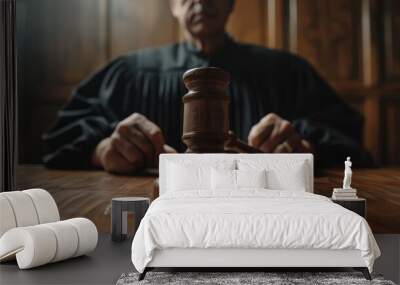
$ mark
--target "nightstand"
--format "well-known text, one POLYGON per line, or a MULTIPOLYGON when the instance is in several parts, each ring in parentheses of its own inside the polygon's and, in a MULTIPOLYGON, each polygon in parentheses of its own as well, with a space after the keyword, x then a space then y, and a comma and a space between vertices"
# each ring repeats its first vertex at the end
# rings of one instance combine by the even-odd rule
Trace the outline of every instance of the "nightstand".
POLYGON ((362 198, 359 198, 355 199, 339 199, 341 200, 332 199, 333 202, 338 204, 345 208, 354 212, 365 218, 366 216, 366 199, 362 198))
POLYGON ((128 234, 128 222, 127 218, 128 212, 133 212, 135 216, 136 230, 145 214, 150 204, 150 199, 145 197, 121 197, 117 198, 112 198, 112 207, 111 222, 112 234, 111 232, 112 241, 122 241, 126 239, 128 234))

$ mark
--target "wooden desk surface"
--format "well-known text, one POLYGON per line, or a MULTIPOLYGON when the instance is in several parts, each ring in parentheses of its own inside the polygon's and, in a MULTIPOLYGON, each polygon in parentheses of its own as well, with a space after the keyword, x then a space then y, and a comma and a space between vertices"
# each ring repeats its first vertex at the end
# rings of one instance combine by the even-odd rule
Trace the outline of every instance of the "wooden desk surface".
MULTIPOLYGON (((112 197, 127 196, 143 196, 153 199, 157 197, 158 193, 154 188, 154 177, 126 176, 113 175, 102 171, 79 171, 49 170, 40 165, 20 165, 17 172, 17 189, 21 190, 29 188, 44 188, 52 194, 58 205, 62 219, 80 216, 89 218, 95 223, 101 232, 110 232, 110 206, 112 197)), ((381 169, 354 169, 353 174, 353 181, 352 186, 358 189, 358 195, 367 199, 367 219, 374 233, 400 234, 400 168, 385 168, 381 169)), ((320 177, 315 177, 315 193, 330 197, 333 188, 341 186, 343 177, 343 170, 327 170, 322 172, 320 177)))

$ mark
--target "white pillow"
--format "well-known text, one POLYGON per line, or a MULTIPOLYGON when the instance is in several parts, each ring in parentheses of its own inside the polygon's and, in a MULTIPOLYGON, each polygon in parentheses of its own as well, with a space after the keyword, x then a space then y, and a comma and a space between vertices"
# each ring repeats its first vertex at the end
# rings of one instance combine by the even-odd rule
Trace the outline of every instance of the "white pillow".
POLYGON ((267 171, 264 169, 260 170, 235 170, 236 174, 237 187, 240 188, 267 188, 267 171))
POLYGON ((213 168, 211 172, 212 190, 237 190, 243 188, 266 188, 267 184, 266 170, 253 170, 249 171, 243 170, 221 170, 213 168))
POLYGON ((168 172, 169 174, 167 182, 168 184, 168 189, 171 189, 173 191, 182 191, 196 189, 206 189, 210 188, 210 182, 209 175, 210 167, 187 167, 183 165, 174 163, 169 163, 169 167, 168 172))
POLYGON ((267 183, 267 188, 274 190, 303 191, 310 189, 309 172, 310 171, 307 162, 303 160, 299 161, 293 160, 252 160, 245 159, 241 160, 238 160, 238 170, 257 170, 266 169, 267 183))
POLYGON ((203 164, 196 163, 191 163, 190 160, 184 160, 182 161, 168 162, 167 167, 168 167, 167 174, 168 172, 167 181, 167 187, 168 191, 202 190, 211 190, 211 168, 220 169, 235 169, 236 161, 216 161, 208 164, 204 162, 203 164))
POLYGON ((309 178, 307 166, 308 165, 304 162, 295 164, 293 168, 286 169, 285 171, 281 171, 277 169, 272 171, 268 172, 269 186, 273 189, 285 190, 296 191, 301 191, 305 192, 309 187, 309 178))
POLYGON ((214 190, 222 189, 231 190, 235 190, 236 188, 236 170, 232 170, 226 169, 228 170, 222 169, 218 169, 212 168, 211 173, 211 180, 212 186, 210 187, 214 190))

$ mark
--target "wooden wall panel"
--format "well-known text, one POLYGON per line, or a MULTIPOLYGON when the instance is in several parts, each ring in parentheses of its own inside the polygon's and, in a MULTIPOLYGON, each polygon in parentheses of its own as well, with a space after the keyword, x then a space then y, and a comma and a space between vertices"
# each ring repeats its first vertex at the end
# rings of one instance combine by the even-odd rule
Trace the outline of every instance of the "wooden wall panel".
POLYGON ((51 124, 56 115, 56 110, 60 109, 69 96, 72 88, 96 69, 107 61, 106 54, 104 48, 106 37, 105 23, 106 19, 106 0, 71 0, 65 1, 43 0, 19 0, 17 10, 18 41, 19 69, 19 105, 20 161, 29 162, 39 162, 41 155, 41 135, 51 124))
POLYGON ((265 45, 266 41, 267 26, 266 11, 267 6, 267 2, 263 0, 236 0, 234 10, 229 20, 227 27, 228 30, 233 36, 236 40, 244 42, 257 44, 261 45, 265 45))
POLYGON ((361 19, 360 10, 361 4, 360 0, 355 0, 351 1, 345 0, 302 0, 297 2, 297 16, 298 20, 297 33, 297 53, 305 57, 328 79, 336 85, 348 85, 361 84, 362 76, 360 61, 361 41, 360 28, 361 19))
POLYGON ((399 125, 400 119, 400 1, 396 0, 384 0, 383 18, 384 24, 384 49, 382 53, 384 58, 383 62, 384 70, 384 81, 382 95, 384 97, 382 105, 383 112, 383 121, 382 125, 384 132, 384 140, 382 149, 383 153, 383 161, 388 164, 400 164, 400 129, 399 125))
POLYGON ((387 96, 383 99, 383 108, 385 109, 383 121, 385 128, 383 129, 384 139, 381 146, 383 154, 383 160, 386 164, 393 165, 399 164, 400 160, 400 124, 399 126, 400 118, 400 98, 399 93, 395 94, 397 95, 387 96))
POLYGON ((27 83, 28 90, 24 90, 27 97, 40 101, 48 95, 51 99, 58 98, 64 102, 68 95, 60 92, 48 93, 36 93, 37 89, 46 86, 57 86, 74 85, 107 61, 106 54, 104 48, 106 38, 105 33, 106 12, 105 8, 106 0, 89 0, 85 1, 75 0, 64 1, 42 0, 31 1, 27 0, 22 0, 17 3, 24 13, 17 12, 18 29, 23 33, 18 35, 23 45, 19 47, 20 63, 22 68, 21 80, 27 83))
POLYGON ((169 5, 169 1, 163 0, 109 0, 110 13, 109 34, 110 56, 112 58, 125 53, 142 48, 156 46, 177 41, 179 38, 179 30, 177 22, 170 13, 169 5))
POLYGON ((381 146, 382 148, 382 137, 381 118, 381 114, 380 97, 374 94, 370 94, 369 96, 363 96, 363 108, 361 113, 364 115, 364 134, 363 138, 365 147, 368 149, 374 158, 378 163, 382 161, 381 146))
POLYGON ((363 83, 364 87, 370 88, 377 86, 380 78, 379 65, 378 45, 380 29, 379 24, 379 14, 380 4, 379 0, 362 0, 360 10, 361 8, 361 30, 362 40, 361 49, 360 53, 362 54, 362 63, 363 83))
MULTIPOLYGON (((289 10, 289 5, 284 5, 288 3, 288 2, 280 0, 267 0, 266 3, 265 18, 266 16, 266 46, 270 48, 282 49, 289 50, 289 45, 288 36, 289 38, 288 29, 288 25, 289 25, 287 17, 289 10)), ((296 20, 296 16, 295 18, 291 20, 296 20)))
POLYGON ((385 54, 384 52, 385 60, 384 58, 385 64, 385 80, 392 84, 400 85, 400 18, 400 1, 396 0, 384 0, 384 9, 383 13, 384 29, 384 42, 385 54))
POLYGON ((33 104, 34 111, 30 112, 26 119, 24 123, 23 132, 24 133, 20 132, 20 142, 21 142, 19 154, 19 160, 25 163, 36 163, 41 161, 42 149, 41 136, 45 130, 47 130, 56 119, 57 117, 57 113, 63 105, 61 104, 43 104, 45 103, 37 104, 33 104))
POLYGON ((106 57, 103 47, 106 41, 104 27, 106 19, 105 8, 106 0, 72 0, 64 1, 42 0, 28 1, 30 0, 22 0, 26 6, 26 28, 25 49, 29 49, 29 62, 41 65, 34 68, 41 68, 40 79, 47 82, 60 83, 74 83, 80 80, 94 69, 102 64, 106 61, 106 57))

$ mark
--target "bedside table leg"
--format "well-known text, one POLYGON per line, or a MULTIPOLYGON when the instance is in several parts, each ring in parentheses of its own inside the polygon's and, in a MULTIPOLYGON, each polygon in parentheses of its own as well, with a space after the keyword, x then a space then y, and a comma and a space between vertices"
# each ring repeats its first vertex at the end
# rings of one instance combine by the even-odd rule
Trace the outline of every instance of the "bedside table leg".
POLYGON ((111 233, 112 241, 118 241, 118 242, 123 240, 122 233, 123 229, 122 221, 123 223, 122 210, 122 204, 118 202, 112 201, 111 218, 111 233))

